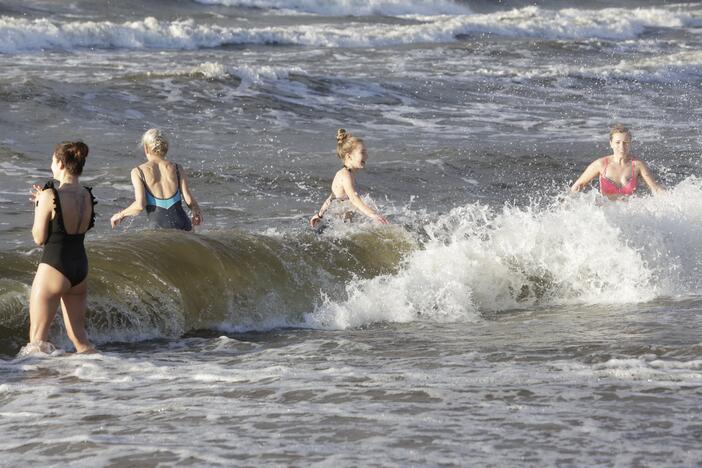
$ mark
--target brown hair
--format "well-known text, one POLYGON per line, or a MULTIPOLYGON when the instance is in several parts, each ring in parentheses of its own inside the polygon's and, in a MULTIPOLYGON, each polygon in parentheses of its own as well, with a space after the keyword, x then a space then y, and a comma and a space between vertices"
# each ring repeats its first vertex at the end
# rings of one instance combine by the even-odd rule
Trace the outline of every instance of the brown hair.
POLYGON ((337 146, 337 155, 342 161, 346 159, 355 149, 359 145, 363 145, 363 140, 359 138, 355 137, 344 129, 340 128, 337 132, 336 136, 337 146))
POLYGON ((85 162, 88 155, 89 149, 87 145, 81 141, 72 142, 66 141, 58 144, 54 149, 54 157, 63 164, 68 173, 75 176, 81 176, 85 162))
POLYGON ((609 134, 609 140, 611 141, 614 135, 618 133, 628 135, 631 139, 631 132, 628 127, 620 123, 615 123, 612 127, 609 134))

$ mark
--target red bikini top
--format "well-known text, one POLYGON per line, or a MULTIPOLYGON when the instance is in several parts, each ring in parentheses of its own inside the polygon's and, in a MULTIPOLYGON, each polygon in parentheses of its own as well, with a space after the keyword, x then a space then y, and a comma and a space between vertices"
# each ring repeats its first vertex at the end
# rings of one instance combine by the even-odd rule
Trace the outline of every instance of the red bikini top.
POLYGON ((608 156, 604 158, 604 167, 599 178, 601 194, 606 196, 617 195, 632 195, 636 189, 637 185, 637 179, 634 160, 631 163, 631 171, 632 169, 631 177, 625 185, 620 186, 611 179, 605 176, 608 163, 608 156))

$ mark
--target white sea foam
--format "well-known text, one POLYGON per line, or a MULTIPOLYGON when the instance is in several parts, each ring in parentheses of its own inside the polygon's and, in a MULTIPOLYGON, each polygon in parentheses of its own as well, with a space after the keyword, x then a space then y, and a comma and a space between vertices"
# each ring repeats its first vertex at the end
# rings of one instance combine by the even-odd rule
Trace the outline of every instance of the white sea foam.
POLYGON ((643 381, 650 382, 654 385, 660 385, 673 386, 681 384, 692 384, 699 385, 702 381, 702 360, 683 361, 668 359, 659 359, 655 355, 624 359, 611 359, 605 362, 590 365, 568 362, 553 363, 553 367, 558 367, 567 372, 583 377, 602 379, 614 379, 624 381, 643 381))
POLYGON ((219 79, 226 78, 229 74, 226 68, 222 64, 214 62, 205 62, 187 71, 188 75, 196 74, 200 74, 209 79, 219 79))
POLYGON ((695 50, 685 50, 674 53, 664 53, 643 58, 626 59, 607 66, 553 65, 520 69, 514 66, 505 66, 473 69, 469 73, 492 77, 512 77, 517 80, 560 78, 588 78, 606 80, 625 80, 649 83, 673 83, 692 80, 697 81, 702 73, 702 52, 695 50))
POLYGON ((405 322, 416 320, 449 321, 477 319, 480 312, 544 305, 637 303, 649 301, 659 296, 683 296, 701 293, 702 281, 697 273, 702 256, 702 180, 691 177, 662 196, 632 199, 627 203, 598 203, 591 194, 544 207, 537 204, 524 208, 506 206, 497 211, 480 204, 472 204, 457 208, 425 228, 432 238, 424 248, 411 253, 399 273, 349 282, 347 286, 348 299, 339 303, 328 299, 305 319, 312 327, 347 328, 380 321, 405 322))
POLYGON ((594 38, 616 40, 636 38, 648 28, 678 28, 695 24, 697 20, 692 14, 659 8, 587 10, 570 9, 547 10, 536 7, 527 7, 498 13, 431 16, 415 16, 419 24, 390 24, 370 23, 348 24, 317 24, 244 28, 198 23, 192 20, 160 21, 152 17, 120 24, 106 21, 62 22, 45 19, 32 20, 4 16, 0 18, 0 53, 50 49, 100 48, 153 49, 193 49, 217 47, 230 44, 290 44, 325 47, 370 47, 408 44, 453 42, 458 34, 489 33, 517 37, 584 40, 594 38))
POLYGON ((198 3, 209 5, 220 5, 236 7, 251 7, 265 9, 272 9, 292 11, 330 16, 354 16, 377 15, 389 16, 465 14, 471 13, 469 9, 450 0, 414 0, 409 2, 402 0, 194 0, 198 3))

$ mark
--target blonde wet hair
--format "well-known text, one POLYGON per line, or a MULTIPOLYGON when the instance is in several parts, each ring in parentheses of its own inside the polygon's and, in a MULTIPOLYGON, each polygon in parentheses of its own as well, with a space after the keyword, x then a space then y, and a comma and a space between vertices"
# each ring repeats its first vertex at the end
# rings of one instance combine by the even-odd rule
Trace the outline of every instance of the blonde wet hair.
POLYGON ((631 136, 632 137, 630 129, 624 125, 620 123, 615 123, 611 128, 609 135, 609 140, 611 141, 614 135, 617 134, 623 134, 628 135, 631 140, 631 136))
POLYGON ((336 138, 337 144, 337 156, 343 161, 360 145, 364 144, 363 140, 354 136, 342 128, 337 130, 336 138))
POLYGON ((168 140, 161 130, 154 128, 148 130, 143 134, 141 142, 147 148, 150 153, 163 157, 167 153, 169 146, 168 140))

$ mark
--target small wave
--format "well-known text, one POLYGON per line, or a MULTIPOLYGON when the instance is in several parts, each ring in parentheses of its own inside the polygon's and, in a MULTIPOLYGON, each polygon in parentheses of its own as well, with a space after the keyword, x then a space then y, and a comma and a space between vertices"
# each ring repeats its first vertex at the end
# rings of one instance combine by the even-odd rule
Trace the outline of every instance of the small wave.
POLYGON ((160 21, 152 17, 120 24, 109 22, 61 22, 44 19, 31 20, 4 16, 0 18, 0 52, 5 53, 50 49, 100 48, 149 49, 187 49, 211 48, 235 44, 283 44, 326 47, 373 47, 425 43, 442 43, 455 41, 458 36, 479 33, 486 33, 517 37, 579 40, 596 38, 611 40, 634 39, 648 28, 679 28, 696 22, 691 14, 657 8, 634 9, 579 10, 575 9, 547 10, 536 7, 527 7, 499 13, 467 15, 417 16, 418 24, 398 24, 363 23, 348 25, 321 24, 246 28, 201 24, 192 20, 160 21))
POLYGON ((486 68, 480 68, 470 72, 476 74, 491 77, 505 77, 519 80, 573 78, 631 81, 646 83, 668 84, 684 82, 697 82, 702 72, 702 52, 696 51, 685 51, 635 59, 627 59, 611 65, 586 67, 578 65, 564 65, 541 67, 536 67, 520 70, 508 67, 486 68))
POLYGON ((300 67, 284 67, 253 65, 244 65, 229 67, 217 62, 204 62, 195 67, 170 73, 151 73, 150 76, 169 76, 173 75, 200 76, 206 79, 226 79, 234 76, 239 78, 242 86, 287 80, 291 73, 302 75, 306 74, 300 67))

